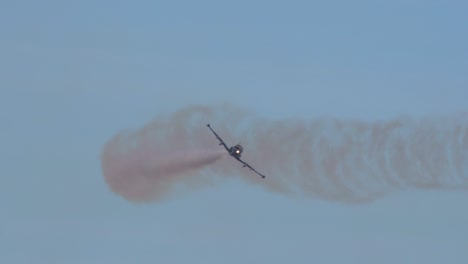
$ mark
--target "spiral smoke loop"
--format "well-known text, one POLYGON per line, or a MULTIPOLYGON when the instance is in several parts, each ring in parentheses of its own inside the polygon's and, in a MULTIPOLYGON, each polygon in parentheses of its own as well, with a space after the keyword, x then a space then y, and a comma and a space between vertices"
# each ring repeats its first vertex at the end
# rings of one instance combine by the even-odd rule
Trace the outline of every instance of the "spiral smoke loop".
POLYGON ((218 180, 225 178, 241 178, 247 182, 261 186, 267 190, 287 195, 300 195, 347 203, 369 202, 389 194, 407 189, 467 190, 468 185, 468 117, 464 115, 439 118, 427 118, 418 120, 403 118, 377 122, 366 122, 351 120, 326 119, 308 120, 269 120, 258 117, 255 113, 229 105, 215 107, 193 106, 182 109, 170 115, 158 117, 139 130, 119 132, 105 145, 101 156, 103 175, 111 190, 131 201, 148 201, 162 198, 179 190, 212 185, 218 180), (268 178, 262 179, 228 156, 215 137, 205 126, 208 122, 229 145, 240 143, 244 146, 243 159, 268 178))

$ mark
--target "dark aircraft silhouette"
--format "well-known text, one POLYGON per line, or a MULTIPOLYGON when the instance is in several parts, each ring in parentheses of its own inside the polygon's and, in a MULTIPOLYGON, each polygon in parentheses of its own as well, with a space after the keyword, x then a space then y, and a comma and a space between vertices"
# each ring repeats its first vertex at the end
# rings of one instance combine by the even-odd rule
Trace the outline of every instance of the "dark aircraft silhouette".
POLYGON ((258 172, 248 164, 240 159, 241 156, 243 151, 243 147, 239 144, 236 145, 229 148, 227 146, 225 143, 217 134, 211 127, 210 124, 207 124, 207 126, 213 133, 220 142, 219 145, 223 145, 226 150, 229 154, 240 162, 243 163, 243 167, 247 167, 252 171, 253 171, 258 174, 263 178, 265 178, 265 176, 258 172))

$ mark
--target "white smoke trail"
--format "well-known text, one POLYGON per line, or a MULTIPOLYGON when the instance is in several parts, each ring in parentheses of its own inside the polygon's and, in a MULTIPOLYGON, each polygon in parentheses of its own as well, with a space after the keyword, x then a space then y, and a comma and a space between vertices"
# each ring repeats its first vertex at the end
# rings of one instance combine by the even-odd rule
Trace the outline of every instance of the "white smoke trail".
POLYGON ((143 201, 160 198, 170 193, 179 182, 189 186, 210 184, 215 177, 240 177, 251 183, 258 184, 269 190, 289 195, 304 194, 318 198, 348 203, 368 202, 393 192, 410 188, 427 189, 468 189, 468 118, 464 116, 418 120, 399 119, 376 123, 329 119, 307 121, 293 120, 273 121, 259 118, 252 113, 232 106, 212 107, 193 106, 183 109, 169 116, 158 118, 140 130, 119 134, 106 144, 102 156, 103 173, 112 190, 130 200, 143 201), (241 142, 244 147, 243 159, 263 174, 267 174, 267 179, 261 179, 232 158, 217 162, 225 153, 206 126, 210 122, 214 130, 230 145, 241 142))

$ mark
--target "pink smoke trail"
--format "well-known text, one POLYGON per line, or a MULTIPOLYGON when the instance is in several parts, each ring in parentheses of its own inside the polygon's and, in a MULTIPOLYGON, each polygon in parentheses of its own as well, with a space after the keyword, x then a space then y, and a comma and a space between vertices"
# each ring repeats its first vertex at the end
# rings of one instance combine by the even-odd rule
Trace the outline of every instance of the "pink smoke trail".
POLYGON ((267 190, 287 195, 305 195, 317 198, 347 203, 369 202, 394 192, 412 188, 448 190, 466 190, 468 186, 468 120, 466 115, 442 118, 431 118, 419 120, 399 119, 373 123, 348 120, 322 119, 308 121, 296 120, 265 120, 248 111, 227 105, 219 107, 194 106, 185 108, 168 116, 159 117, 141 129, 118 134, 105 145, 102 155, 103 174, 112 191, 132 201, 148 201, 162 198, 177 192, 178 188, 211 185, 221 177, 240 177, 248 182, 262 186, 267 190), (267 179, 261 179, 232 158, 220 159, 227 154, 206 126, 208 122, 230 146, 241 142, 244 147, 243 159, 263 174, 267 175, 267 179))

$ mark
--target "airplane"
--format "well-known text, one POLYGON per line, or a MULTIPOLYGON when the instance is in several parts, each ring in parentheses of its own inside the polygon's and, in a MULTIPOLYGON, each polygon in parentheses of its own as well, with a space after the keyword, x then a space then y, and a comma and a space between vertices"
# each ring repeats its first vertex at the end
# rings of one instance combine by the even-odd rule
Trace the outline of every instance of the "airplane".
POLYGON ((230 155, 240 162, 243 163, 243 167, 247 167, 252 171, 253 171, 259 175, 263 178, 265 178, 266 177, 262 174, 258 172, 252 167, 248 164, 239 158, 241 157, 243 151, 243 147, 239 144, 236 145, 229 148, 227 146, 225 143, 211 127, 210 124, 207 124, 207 126, 212 132, 220 142, 219 145, 223 145, 226 150, 229 154, 230 155))

